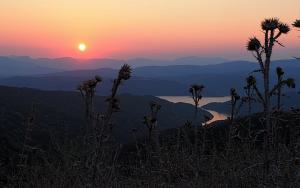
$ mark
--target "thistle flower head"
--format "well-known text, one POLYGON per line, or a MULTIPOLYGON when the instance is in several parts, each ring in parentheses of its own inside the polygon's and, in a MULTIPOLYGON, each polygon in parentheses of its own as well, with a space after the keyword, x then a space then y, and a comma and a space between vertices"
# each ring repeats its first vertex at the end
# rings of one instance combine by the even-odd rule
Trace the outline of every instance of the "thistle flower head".
POLYGON ((161 105, 158 103, 154 101, 151 101, 149 105, 150 105, 151 111, 158 110, 162 109, 161 108, 161 105))
POLYGON ((282 68, 281 67, 277 67, 276 70, 277 75, 280 77, 284 75, 284 72, 282 68))
POLYGON ((247 85, 250 86, 254 86, 256 83, 256 78, 255 77, 251 75, 252 76, 247 77, 246 81, 247 79, 247 85))
POLYGON ((97 82, 101 82, 102 80, 103 79, 99 76, 97 75, 96 74, 95 79, 97 82))
POLYGON ((188 121, 184 123, 184 127, 187 128, 191 128, 192 126, 192 122, 190 121, 188 121))
POLYGON ((290 28, 288 24, 283 23, 279 23, 278 25, 278 29, 281 33, 286 34, 290 31, 290 28))
POLYGON ((279 24, 279 19, 277 18, 268 18, 270 19, 265 19, 261 24, 261 28, 266 31, 273 30, 277 29, 279 24))
POLYGON ((261 44, 259 40, 255 37, 251 38, 250 38, 247 45, 247 50, 252 51, 256 51, 260 49, 261 48, 261 44))
POLYGON ((123 80, 127 80, 129 79, 131 75, 131 71, 132 71, 130 66, 128 64, 124 64, 121 68, 119 72, 119 78, 123 80))
POLYGON ((240 98, 241 97, 237 94, 236 89, 232 88, 231 87, 230 94, 234 99, 235 100, 239 100, 240 98))
POLYGON ((295 80, 292 78, 288 78, 286 83, 289 88, 295 88, 296 87, 295 80))
POLYGON ((300 28, 300 19, 296 20, 293 24, 294 27, 300 28))
POLYGON ((87 81, 86 82, 85 84, 89 87, 92 88, 95 88, 98 82, 96 80, 92 79, 87 81))
POLYGON ((230 94, 231 96, 235 95, 236 91, 234 88, 231 88, 230 90, 230 94))
POLYGON ((202 91, 204 88, 204 86, 202 85, 193 84, 193 86, 192 84, 189 90, 191 92, 196 91, 194 92, 202 91))
POLYGON ((86 93, 90 93, 90 94, 95 92, 95 89, 98 83, 102 81, 101 77, 97 76, 96 75, 94 79, 90 79, 83 82, 81 85, 77 86, 77 90, 81 91, 82 92, 84 91, 86 93))

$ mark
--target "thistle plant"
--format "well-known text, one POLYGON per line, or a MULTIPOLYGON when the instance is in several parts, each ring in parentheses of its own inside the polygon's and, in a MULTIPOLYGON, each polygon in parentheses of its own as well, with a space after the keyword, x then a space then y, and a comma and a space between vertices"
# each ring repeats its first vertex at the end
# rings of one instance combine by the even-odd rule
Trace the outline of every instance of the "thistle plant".
POLYGON ((111 92, 111 94, 107 99, 106 101, 108 102, 108 107, 105 114, 104 114, 102 127, 103 127, 110 137, 112 130, 112 125, 110 121, 111 121, 112 115, 115 112, 119 111, 120 107, 118 98, 116 96, 118 90, 120 85, 125 81, 129 79, 130 79, 132 70, 130 66, 128 64, 124 64, 119 71, 118 77, 117 78, 113 80, 113 84, 111 92))
MULTIPOLYGON (((251 134, 252 120, 252 115, 251 117, 252 109, 252 101, 255 102, 256 100, 254 96, 255 91, 256 93, 259 92, 256 85, 256 78, 252 75, 250 75, 250 76, 246 78, 246 83, 247 83, 244 89, 246 96, 242 98, 241 107, 243 103, 247 103, 248 105, 248 119, 247 117, 248 123, 248 138, 251 138, 251 134)), ((260 92, 259 95, 261 95, 260 92)))
POLYGON ((202 92, 204 88, 204 86, 202 85, 193 84, 189 89, 190 94, 191 93, 193 101, 194 101, 195 113, 195 118, 196 118, 198 110, 199 102, 202 98, 202 92))
POLYGON ((85 81, 78 88, 84 101, 85 107, 85 114, 87 121, 87 130, 85 134, 83 148, 81 148, 80 159, 81 168, 86 170, 86 173, 90 175, 85 177, 84 178, 87 184, 91 184, 93 188, 94 187, 99 187, 99 185, 105 176, 106 174, 113 173, 115 165, 115 161, 117 157, 119 148, 114 146, 112 140, 110 139, 112 136, 112 125, 111 120, 113 113, 118 111, 120 109, 119 105, 119 101, 116 96, 119 87, 124 81, 129 79, 131 74, 131 69, 129 65, 126 64, 122 66, 116 79, 114 79, 111 94, 107 99, 108 104, 106 112, 100 114, 94 111, 94 97, 96 92, 96 88, 98 84, 102 81, 101 77, 97 76, 93 79, 85 81), (110 169, 110 171, 105 171, 102 169, 110 169))
MULTIPOLYGON (((193 101, 194 101, 194 109, 195 107, 194 114, 194 121, 198 120, 197 119, 198 109, 200 100, 202 99, 202 92, 204 88, 204 86, 202 85, 193 84, 189 89, 190 94, 191 93, 193 101)), ((199 126, 195 125, 194 130, 194 149, 196 153, 198 150, 198 127, 199 126)))
POLYGON ((286 34, 290 31, 290 27, 286 24, 281 22, 276 18, 272 18, 266 19, 261 23, 261 28, 264 34, 264 39, 262 44, 256 37, 250 38, 247 45, 247 49, 252 52, 258 63, 260 67, 260 71, 263 75, 264 89, 264 95, 260 98, 262 102, 264 110, 265 121, 265 125, 267 132, 265 139, 265 147, 268 151, 270 137, 272 132, 271 123, 271 104, 270 99, 271 95, 270 90, 270 74, 271 58, 273 53, 273 49, 275 44, 280 44, 278 45, 283 46, 278 40, 282 35, 286 34))
POLYGON ((256 80, 254 76, 250 75, 250 76, 246 78, 247 85, 244 88, 244 90, 246 95, 247 96, 243 97, 243 101, 247 102, 248 104, 248 113, 250 116, 252 108, 251 102, 255 100, 253 96, 253 95, 256 89, 258 92, 258 90, 256 86, 256 80))
POLYGON ((150 152, 154 154, 154 158, 159 159, 160 155, 159 133, 159 131, 157 121, 158 112, 160 111, 161 107, 162 106, 158 103, 153 101, 149 103, 150 108, 150 112, 151 111, 149 115, 144 117, 144 123, 148 129, 148 141, 150 148, 150 152))
POLYGON ((230 119, 232 123, 234 121, 234 117, 236 110, 236 105, 238 101, 240 98, 241 97, 237 94, 236 89, 232 88, 231 88, 230 92, 231 100, 231 114, 230 119))
POLYGON ((276 69, 277 79, 277 83, 270 92, 271 95, 277 95, 277 105, 276 109, 279 111, 281 107, 281 103, 282 89, 285 85, 286 86, 289 88, 295 88, 295 82, 293 78, 289 78, 285 80, 283 80, 284 72, 282 68, 281 67, 277 67, 276 69))
MULTIPOLYGON (((276 69, 277 81, 277 86, 283 79, 284 72, 283 69, 281 67, 277 67, 276 69)), ((281 89, 283 88, 279 87, 278 86, 277 93, 277 110, 280 110, 281 104, 281 89)))
POLYGON ((92 131, 92 121, 94 118, 94 98, 96 90, 97 85, 102 81, 102 78, 100 76, 96 76, 94 77, 96 78, 85 81, 80 85, 78 86, 77 90, 79 90, 84 101, 85 112, 85 116, 87 123, 85 129, 85 135, 86 133, 92 131))

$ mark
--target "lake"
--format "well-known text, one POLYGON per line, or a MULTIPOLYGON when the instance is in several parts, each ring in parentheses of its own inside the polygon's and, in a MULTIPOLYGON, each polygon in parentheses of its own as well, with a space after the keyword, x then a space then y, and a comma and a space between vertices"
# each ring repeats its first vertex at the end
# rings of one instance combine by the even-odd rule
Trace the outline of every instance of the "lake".
MULTIPOLYGON (((183 102, 181 103, 186 103, 194 105, 194 102, 191 96, 157 96, 160 98, 166 100, 170 102, 176 103, 183 102)), ((199 105, 200 108, 205 105, 209 103, 216 102, 221 103, 226 102, 230 100, 230 97, 228 96, 224 96, 226 97, 204 97, 200 100, 199 105)), ((209 112, 213 115, 213 118, 206 123, 208 124, 214 122, 214 121, 223 120, 227 119, 228 115, 227 114, 223 114, 215 111, 203 109, 209 112)))

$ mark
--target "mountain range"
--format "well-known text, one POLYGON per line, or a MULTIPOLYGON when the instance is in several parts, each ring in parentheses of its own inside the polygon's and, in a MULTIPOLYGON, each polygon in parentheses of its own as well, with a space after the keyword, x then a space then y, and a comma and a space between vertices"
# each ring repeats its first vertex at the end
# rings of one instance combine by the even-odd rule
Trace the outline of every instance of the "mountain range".
MULTIPOLYGON (((179 65, 157 66, 143 66, 133 68, 132 77, 126 84, 120 88, 120 93, 128 93, 136 95, 153 95, 157 96, 170 95, 189 95, 188 89, 191 84, 203 84, 205 87, 204 92, 204 96, 228 96, 230 88, 234 87, 241 93, 245 84, 246 77, 252 72, 259 69, 258 64, 250 61, 233 61, 216 64, 206 65, 188 65, 188 63, 179 65)), ((45 90, 51 90, 74 91, 77 86, 83 81, 99 75, 103 78, 103 82, 100 87, 98 95, 107 95, 110 91, 110 86, 113 79, 117 74, 119 70, 112 68, 103 68, 80 70, 74 70, 68 71, 55 69, 55 65, 51 68, 39 67, 35 67, 36 63, 27 64, 37 70, 34 74, 26 71, 20 64, 26 64, 18 60, 7 63, 10 67, 18 66, 15 71, 30 75, 6 76, 11 73, 10 69, 1 69, 3 74, 0 74, 0 84, 8 86, 33 88, 45 90)), ((271 81, 273 84, 276 80, 275 68, 279 66, 283 68, 285 72, 285 77, 293 77, 296 81, 296 86, 300 79, 299 71, 300 69, 300 61, 295 59, 290 59, 286 60, 279 60, 273 61, 271 71, 271 81)), ((62 63, 62 59, 53 60, 57 66, 61 63, 65 66, 72 62, 62 63)), ((260 84, 261 76, 259 73, 255 73, 260 84)), ((26 57, 17 57, 16 59, 31 59, 26 57)), ((176 61, 180 62, 189 58, 183 58, 176 61)), ((0 63, 3 66, 1 62, 6 60, 2 57, 0 63)), ((125 63, 124 61, 119 61, 120 64, 125 63)))
POLYGON ((153 65, 157 66, 174 65, 204 65, 221 63, 227 60, 221 58, 214 58, 190 57, 186 57, 180 58, 173 60, 164 60, 154 59, 140 58, 125 60, 114 59, 110 58, 88 59, 78 59, 69 57, 55 58, 33 58, 26 56, 0 56, 0 77, 2 77, 32 75, 51 73, 64 71, 79 70, 84 70, 104 68, 109 68, 118 69, 122 64, 127 63, 133 67, 137 67, 153 65))

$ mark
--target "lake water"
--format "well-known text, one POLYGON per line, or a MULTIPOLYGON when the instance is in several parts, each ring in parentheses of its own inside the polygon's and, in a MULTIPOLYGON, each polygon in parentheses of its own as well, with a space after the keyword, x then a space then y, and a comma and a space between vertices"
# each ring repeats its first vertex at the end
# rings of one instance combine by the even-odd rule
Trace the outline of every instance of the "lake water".
MULTIPOLYGON (((158 96, 159 98, 164 99, 170 102, 176 103, 183 102, 181 103, 186 103, 194 105, 194 103, 192 97, 188 96, 158 96)), ((209 103, 216 102, 221 103, 226 102, 230 100, 230 97, 228 96, 224 96, 226 97, 204 97, 200 100, 199 105, 200 108, 205 105, 209 103)), ((223 120, 227 119, 228 115, 227 114, 223 114, 215 111, 203 109, 209 112, 213 115, 213 118, 206 123, 208 124, 218 120, 223 120)))

